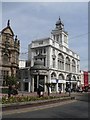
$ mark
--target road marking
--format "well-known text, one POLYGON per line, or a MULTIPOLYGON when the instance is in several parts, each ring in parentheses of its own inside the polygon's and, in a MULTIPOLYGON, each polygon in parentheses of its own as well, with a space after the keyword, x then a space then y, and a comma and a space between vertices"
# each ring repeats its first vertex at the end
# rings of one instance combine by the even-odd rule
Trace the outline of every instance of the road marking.
POLYGON ((60 104, 60 106, 66 104, 73 103, 71 102, 76 102, 78 100, 72 100, 68 101, 64 101, 59 103, 50 104, 46 105, 42 105, 29 108, 24 108, 15 110, 11 110, 3 111, 2 112, 3 117, 4 115, 15 114, 21 113, 30 112, 34 111, 39 110, 50 108, 59 106, 60 104))

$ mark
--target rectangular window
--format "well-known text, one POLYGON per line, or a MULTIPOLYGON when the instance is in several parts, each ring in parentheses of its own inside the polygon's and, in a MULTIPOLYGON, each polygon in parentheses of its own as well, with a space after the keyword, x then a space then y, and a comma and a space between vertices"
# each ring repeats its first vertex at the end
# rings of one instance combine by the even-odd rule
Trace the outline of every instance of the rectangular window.
POLYGON ((21 79, 22 71, 19 70, 17 74, 18 74, 18 78, 21 79))
POLYGON ((55 68, 55 59, 53 57, 53 68, 55 68))
POLYGON ((38 54, 38 50, 36 50, 36 54, 38 54))
POLYGON ((56 41, 59 42, 59 35, 56 36, 56 41))
POLYGON ((55 49, 53 49, 53 54, 55 54, 55 49))
POLYGON ((44 57, 44 59, 44 67, 46 64, 45 65, 46 60, 44 57))
POLYGON ((53 47, 55 45, 55 41, 51 41, 53 42, 53 47))
POLYGON ((40 40, 39 45, 44 43, 42 42, 44 41, 41 41, 40 40))
POLYGON ((55 35, 53 35, 53 39, 55 40, 55 35))
POLYGON ((9 75, 9 71, 2 71, 3 79, 4 79, 9 75))
POLYGON ((67 37, 68 36, 64 35, 64 42, 67 43, 67 37))
POLYGON ((39 52, 39 54, 42 54, 42 49, 40 49, 39 52))
POLYGON ((44 47, 44 53, 46 53, 46 49, 44 47))
POLYGON ((62 43, 62 35, 60 35, 60 43, 62 43))
POLYGON ((28 79, 28 70, 25 70, 24 73, 24 78, 27 79, 28 79))

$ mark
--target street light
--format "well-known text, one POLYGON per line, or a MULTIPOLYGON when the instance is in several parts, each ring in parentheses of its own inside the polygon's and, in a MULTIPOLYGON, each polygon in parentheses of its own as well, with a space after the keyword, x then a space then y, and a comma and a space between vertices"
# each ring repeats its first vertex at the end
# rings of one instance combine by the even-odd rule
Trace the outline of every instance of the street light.
POLYGON ((73 74, 69 73, 69 79, 68 86, 69 96, 71 96, 71 75, 73 74))

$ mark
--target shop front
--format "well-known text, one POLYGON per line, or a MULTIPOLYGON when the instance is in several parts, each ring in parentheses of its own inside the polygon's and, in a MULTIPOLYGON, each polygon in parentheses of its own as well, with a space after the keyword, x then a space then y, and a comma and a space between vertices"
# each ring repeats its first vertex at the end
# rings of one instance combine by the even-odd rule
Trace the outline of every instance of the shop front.
POLYGON ((51 82, 52 83, 51 88, 51 92, 61 92, 59 91, 64 92, 65 92, 66 82, 65 80, 52 79, 51 82))

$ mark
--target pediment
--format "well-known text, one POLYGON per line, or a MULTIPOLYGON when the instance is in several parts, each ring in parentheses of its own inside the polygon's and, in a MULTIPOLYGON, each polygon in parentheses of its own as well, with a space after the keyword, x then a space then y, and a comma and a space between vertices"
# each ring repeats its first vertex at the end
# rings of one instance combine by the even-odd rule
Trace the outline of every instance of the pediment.
POLYGON ((11 28, 12 27, 7 27, 3 29, 2 32, 3 33, 7 33, 13 36, 14 36, 14 34, 11 28))

